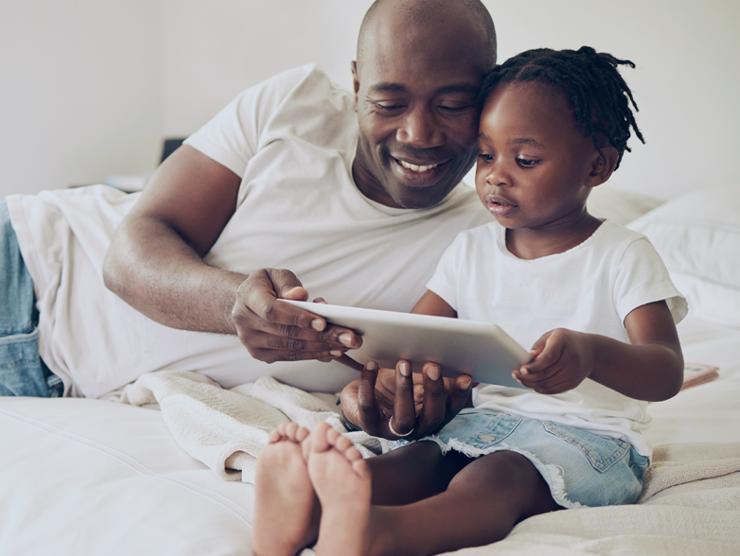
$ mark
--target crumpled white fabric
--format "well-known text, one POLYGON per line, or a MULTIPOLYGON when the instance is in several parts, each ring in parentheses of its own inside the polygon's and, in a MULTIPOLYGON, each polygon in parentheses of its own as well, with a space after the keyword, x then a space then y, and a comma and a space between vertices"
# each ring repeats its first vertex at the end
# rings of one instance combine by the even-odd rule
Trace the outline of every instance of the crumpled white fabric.
POLYGON ((254 483, 257 456, 268 441, 269 433, 281 423, 292 421, 311 430, 317 423, 324 421, 352 440, 366 458, 383 452, 381 441, 362 432, 347 432, 341 419, 337 406, 327 399, 283 384, 270 377, 265 377, 252 384, 240 386, 230 390, 224 389, 204 375, 190 372, 162 371, 144 375, 119 391, 108 396, 108 400, 138 406, 158 404, 165 422, 180 446, 189 454, 206 465, 224 479, 254 483))

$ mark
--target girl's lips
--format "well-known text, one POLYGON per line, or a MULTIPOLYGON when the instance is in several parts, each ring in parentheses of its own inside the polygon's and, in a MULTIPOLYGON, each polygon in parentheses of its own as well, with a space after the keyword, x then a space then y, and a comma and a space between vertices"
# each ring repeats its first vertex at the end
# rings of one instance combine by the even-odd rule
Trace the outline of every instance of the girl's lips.
POLYGON ((485 204, 489 211, 496 217, 506 218, 515 212, 518 206, 505 198, 495 195, 487 195, 485 198, 485 204))

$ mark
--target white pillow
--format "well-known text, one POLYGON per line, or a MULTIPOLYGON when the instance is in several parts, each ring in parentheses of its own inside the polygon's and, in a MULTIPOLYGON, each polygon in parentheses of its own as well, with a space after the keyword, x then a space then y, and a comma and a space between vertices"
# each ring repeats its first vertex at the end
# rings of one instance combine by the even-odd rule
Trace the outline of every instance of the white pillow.
POLYGON ((704 320, 718 324, 740 328, 740 185, 728 185, 701 189, 669 201, 630 224, 629 228, 645 234, 655 247, 663 259, 677 288, 687 297, 691 314, 704 320))
POLYGON ((657 199, 653 197, 630 191, 623 190, 604 184, 593 189, 588 198, 587 207, 590 214, 599 218, 605 218, 624 225, 634 220, 661 205, 664 201, 657 199))

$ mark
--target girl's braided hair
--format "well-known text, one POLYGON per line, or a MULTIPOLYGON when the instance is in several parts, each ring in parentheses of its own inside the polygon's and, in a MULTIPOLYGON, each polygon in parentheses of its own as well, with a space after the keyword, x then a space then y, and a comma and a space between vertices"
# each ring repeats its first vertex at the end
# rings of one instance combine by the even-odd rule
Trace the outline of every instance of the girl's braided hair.
POLYGON ((578 129, 590 135, 597 150, 601 153, 599 145, 599 135, 603 135, 618 152, 617 169, 625 150, 630 151, 627 142, 630 136, 630 127, 644 144, 644 139, 636 123, 630 104, 638 111, 631 91, 618 71, 618 65, 636 66, 631 61, 618 59, 608 53, 597 53, 592 47, 584 46, 577 51, 571 50, 534 49, 522 53, 495 67, 486 77, 482 91, 485 99, 498 84, 537 82, 551 85, 563 91, 573 109, 578 129))

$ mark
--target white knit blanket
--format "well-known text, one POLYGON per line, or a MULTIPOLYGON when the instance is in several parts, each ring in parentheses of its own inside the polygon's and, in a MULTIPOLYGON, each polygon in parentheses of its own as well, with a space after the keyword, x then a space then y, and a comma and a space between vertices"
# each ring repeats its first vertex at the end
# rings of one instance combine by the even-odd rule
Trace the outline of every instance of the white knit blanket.
POLYGON ((164 420, 178 443, 189 454, 206 465, 224 479, 253 483, 257 456, 267 442, 269 433, 281 423, 291 421, 311 429, 319 422, 326 421, 338 431, 348 436, 367 457, 381 453, 383 442, 362 432, 348 433, 341 420, 334 396, 316 395, 285 385, 270 377, 265 377, 252 384, 227 390, 203 375, 189 372, 162 371, 141 376, 137 381, 108 397, 109 400, 139 406, 158 404, 164 420))
MULTIPOLYGON (((507 538, 493 545, 466 549, 454 553, 460 556, 495 556, 506 555, 565 556, 605 555, 616 556, 679 556, 688 555, 736 556, 740 554, 740 443, 694 443, 657 446, 654 451, 653 463, 646 474, 644 490, 636 505, 559 511, 530 518, 517 525, 507 538)), ((321 421, 327 421, 340 432, 346 433, 332 398, 313 395, 282 384, 270 378, 264 378, 249 387, 224 390, 204 376, 192 373, 160 372, 143 376, 111 399, 134 405, 159 404, 165 421, 179 444, 191 455, 228 480, 253 481, 256 457, 266 442, 270 431, 280 423, 290 420, 309 428, 321 421)), ((367 456, 383 451, 380 441, 360 432, 347 434, 367 456)), ((304 556, 312 554, 311 550, 304 550, 304 556)))

